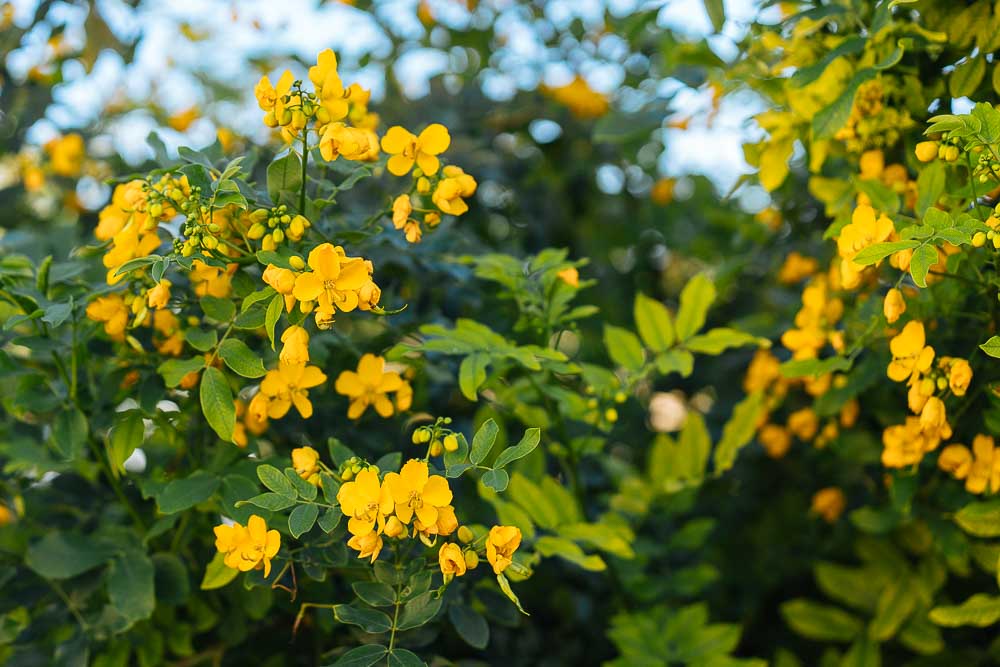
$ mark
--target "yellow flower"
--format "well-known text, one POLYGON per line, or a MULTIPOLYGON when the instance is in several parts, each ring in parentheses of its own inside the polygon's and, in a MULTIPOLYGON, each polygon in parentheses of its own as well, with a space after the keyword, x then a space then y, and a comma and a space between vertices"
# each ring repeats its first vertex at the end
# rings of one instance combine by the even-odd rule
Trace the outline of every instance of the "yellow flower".
POLYGON ((802 440, 805 441, 811 440, 816 434, 818 430, 818 417, 814 411, 810 408, 803 408, 789 415, 787 423, 788 430, 802 440))
POLYGON ((396 516, 391 516, 386 521, 383 532, 386 536, 395 538, 404 534, 405 527, 396 516))
POLYGON ((948 372, 949 387, 955 395, 960 397, 965 395, 971 383, 973 373, 970 364, 965 359, 952 359, 950 365, 948 372))
POLYGON ((319 452, 309 446, 305 446, 298 448, 294 448, 291 453, 292 466, 300 477, 314 484, 319 484, 319 463, 320 457, 319 452))
POLYGON ((167 124, 173 129, 179 132, 183 132, 187 130, 193 122, 201 116, 198 108, 196 105, 172 115, 167 120, 167 124))
POLYGON ((70 178, 74 178, 80 175, 85 157, 85 146, 83 137, 76 133, 71 133, 62 137, 52 140, 45 144, 45 149, 50 158, 50 165, 53 172, 58 175, 70 178))
POLYGON ((320 141, 320 150, 324 160, 333 161, 340 157, 354 161, 373 161, 377 159, 379 154, 379 146, 377 134, 370 130, 351 127, 339 122, 327 124, 320 141))
POLYGON ((119 293, 98 297, 87 306, 86 311, 87 318, 97 322, 104 322, 104 332, 113 339, 120 341, 124 339, 130 311, 123 298, 119 293))
POLYGON ((295 77, 287 69, 281 76, 276 86, 272 87, 268 76, 262 77, 255 88, 255 95, 261 109, 267 112, 264 123, 271 127, 288 125, 291 121, 291 113, 286 107, 290 104, 298 101, 288 98, 295 77))
POLYGON ((456 576, 463 576, 466 572, 467 568, 465 558, 459 545, 455 543, 445 543, 440 549, 438 554, 439 566, 444 577, 446 583, 456 576))
POLYGON ((511 565, 513 555, 519 546, 522 538, 520 529, 513 526, 493 526, 490 531, 486 543, 487 559, 492 566, 495 574, 500 574, 511 565))
POLYGON ((779 282, 788 285, 794 285, 817 272, 819 267, 816 259, 804 256, 800 253, 793 251, 788 255, 779 272, 777 278, 779 282))
POLYGON ((971 451, 965 446, 961 444, 951 444, 944 448, 941 452, 938 459, 938 467, 942 470, 949 473, 956 479, 965 479, 968 475, 972 467, 973 461, 973 456, 971 451))
POLYGON ((571 82, 562 86, 554 87, 542 86, 541 91, 554 100, 570 109, 571 113, 579 119, 593 119, 605 115, 609 109, 609 101, 607 96, 592 89, 584 78, 577 76, 571 82))
POLYGON ((392 155, 387 164, 388 171, 397 176, 402 176, 409 173, 415 163, 428 176, 436 174, 439 168, 438 155, 444 152, 450 146, 450 136, 447 129, 443 125, 434 123, 428 126, 417 136, 400 126, 392 126, 381 140, 382 150, 392 155))
POLYGON ((171 290, 172 282, 166 279, 161 279, 155 286, 147 291, 147 303, 150 308, 162 309, 166 307, 171 296, 171 290))
POLYGON ((410 217, 413 209, 411 199, 406 193, 395 198, 392 205, 392 220, 395 228, 403 230, 406 240, 411 243, 418 243, 421 239, 422 231, 418 222, 410 217))
POLYGON ((775 424, 767 424, 763 426, 758 434, 758 440, 764 448, 768 456, 775 459, 784 457, 792 444, 791 433, 785 428, 775 424))
POLYGON ((828 523, 835 523, 841 515, 846 507, 846 499, 842 490, 837 487, 828 487, 820 490, 814 494, 811 504, 811 511, 820 516, 828 523))
POLYGON ((279 363, 279 368, 268 371, 261 383, 260 390, 268 399, 267 416, 274 419, 283 418, 293 404, 303 418, 309 418, 312 414, 312 405, 308 398, 308 389, 324 383, 328 378, 318 367, 301 364, 279 363))
POLYGON ((438 508, 437 520, 434 524, 424 525, 417 517, 413 523, 415 531, 420 535, 423 540, 431 540, 435 536, 439 535, 444 536, 450 535, 458 529, 458 522, 454 508, 450 505, 438 508))
POLYGON ((265 578, 269 576, 271 567, 271 560, 277 553, 280 548, 280 533, 276 530, 268 530, 264 518, 253 514, 245 527, 238 523, 231 525, 221 524, 214 528, 216 539, 215 545, 218 551, 225 554, 224 562, 228 567, 245 572, 263 567, 265 578))
POLYGON ((293 294, 294 287, 297 274, 290 269, 283 268, 272 265, 268 265, 262 276, 262 280, 279 294, 283 295, 287 313, 291 311, 297 301, 293 294))
POLYGON ((237 267, 234 263, 225 269, 215 266, 211 266, 196 258, 192 263, 192 268, 188 275, 194 287, 195 295, 200 296, 210 296, 222 298, 228 297, 231 291, 231 276, 237 267))
POLYGON ((340 246, 324 243, 311 250, 308 259, 308 264, 312 271, 303 273, 296 277, 293 294, 300 301, 318 301, 320 311, 332 317, 336 308, 347 313, 358 307, 359 300, 357 291, 371 279, 370 263, 358 258, 348 258, 340 246))
POLYGON ((396 371, 385 372, 385 358, 368 353, 362 356, 359 362, 357 372, 345 370, 336 378, 335 389, 339 394, 347 396, 351 399, 348 414, 349 419, 359 419, 370 405, 372 405, 381 417, 390 417, 394 411, 394 407, 387 394, 391 392, 401 392, 409 386, 396 371))
POLYGON ((464 199, 470 197, 475 193, 477 186, 475 179, 456 166, 450 165, 443 169, 442 173, 444 177, 439 182, 432 196, 432 201, 443 213, 458 216, 468 211, 468 206, 464 199))
POLYGON ((310 80, 314 85, 319 99, 324 112, 320 118, 323 123, 340 120, 348 114, 348 102, 346 98, 346 92, 338 72, 338 66, 336 56, 332 50, 326 49, 318 54, 317 65, 310 67, 308 74, 310 80))
POLYGON ((937 158, 939 149, 938 142, 934 141, 924 141, 918 143, 915 148, 915 155, 920 162, 930 162, 937 158))
POLYGON ((394 505, 388 484, 379 480, 377 472, 370 467, 359 472, 353 480, 342 485, 337 494, 337 500, 345 516, 349 517, 348 530, 353 536, 364 536, 374 530, 377 523, 380 533, 385 525, 385 517, 393 512, 394 505))
POLYGON ((852 221, 842 229, 837 241, 839 254, 842 259, 840 269, 844 289, 852 289, 860 285, 860 277, 864 267, 853 262, 854 257, 862 250, 872 245, 886 241, 895 231, 892 220, 884 214, 877 216, 874 209, 869 204, 859 204, 852 214, 852 221))
POLYGON ((373 531, 363 535, 354 535, 348 540, 347 545, 351 548, 359 552, 358 558, 370 558, 370 562, 373 564, 378 557, 383 546, 383 541, 381 535, 377 532, 373 531))
POLYGON ((940 432, 947 427, 946 408, 942 400, 936 396, 932 396, 927 399, 920 413, 920 428, 924 433, 932 436, 940 432))
POLYGON ((946 422, 938 432, 929 432, 922 429, 919 417, 906 417, 905 423, 887 427, 883 433, 883 443, 882 462, 884 466, 892 468, 901 468, 918 464, 922 459, 925 453, 936 449, 942 438, 950 437, 951 431, 946 422))
POLYGON ((423 526, 437 525, 439 511, 450 504, 453 496, 446 479, 437 475, 430 476, 427 463, 414 459, 407 462, 398 473, 388 473, 384 482, 389 485, 396 515, 403 524, 409 524, 415 514, 423 526))
POLYGON ((902 314, 906 312, 906 303, 900 290, 892 287, 886 294, 883 305, 883 312, 886 319, 889 324, 895 323, 902 314))
POLYGON ((987 435, 977 435, 973 440, 972 447, 974 459, 966 479, 966 491, 975 494, 984 493, 989 487, 994 492, 1000 489, 1000 476, 995 473, 997 466, 994 438, 987 435))
POLYGON ((565 283, 575 288, 579 288, 579 270, 575 267, 568 267, 556 273, 557 277, 565 283))
POLYGON ((863 152, 859 160, 860 174, 860 178, 864 180, 879 178, 885 168, 884 154, 879 148, 863 152))
POLYGON ((284 344, 279 356, 280 362, 288 364, 306 364, 309 360, 309 334, 303 327, 296 325, 291 325, 282 333, 280 341, 284 344))
POLYGON ((931 367, 935 354, 933 348, 925 345, 925 332, 923 324, 918 321, 909 321, 901 332, 890 341, 890 348, 893 358, 887 369, 887 376, 894 381, 899 382, 909 380, 919 373, 924 373, 931 367))
POLYGON ((774 382, 780 380, 780 360, 768 350, 759 349, 755 352, 744 378, 743 386, 746 393, 765 390, 774 382))
POLYGON ((653 185, 650 191, 650 198, 656 205, 664 206, 668 204, 672 201, 676 184, 675 180, 671 178, 659 178, 653 185))

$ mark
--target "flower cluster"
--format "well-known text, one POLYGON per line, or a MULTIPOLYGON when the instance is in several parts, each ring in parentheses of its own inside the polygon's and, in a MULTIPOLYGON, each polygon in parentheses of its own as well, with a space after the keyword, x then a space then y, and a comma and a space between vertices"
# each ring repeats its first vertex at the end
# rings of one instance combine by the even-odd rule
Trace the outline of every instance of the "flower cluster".
POLYGON ((277 530, 268 530, 264 519, 257 515, 251 515, 245 527, 238 523, 216 525, 214 529, 216 540, 215 545, 219 553, 224 554, 224 562, 226 566, 243 572, 263 568, 264 576, 270 576, 271 560, 279 551, 281 544, 281 536, 277 530))

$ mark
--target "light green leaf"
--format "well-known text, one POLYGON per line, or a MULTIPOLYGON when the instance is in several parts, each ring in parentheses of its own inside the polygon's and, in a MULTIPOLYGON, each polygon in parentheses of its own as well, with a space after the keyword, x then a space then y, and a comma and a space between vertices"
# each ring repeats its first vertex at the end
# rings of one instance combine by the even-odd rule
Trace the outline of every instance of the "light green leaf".
POLYGON ((206 567, 203 579, 200 585, 201 590, 211 590, 220 588, 226 585, 234 579, 240 572, 236 569, 227 567, 224 562, 225 554, 220 552, 215 554, 213 558, 206 567))
POLYGON ((1000 536, 1000 499, 969 503, 954 515, 955 522, 968 533, 980 537, 995 537, 1000 536))
POLYGON ((764 407, 763 393, 755 392, 747 396, 736 405, 729 420, 724 426, 722 436, 716 447, 714 455, 714 466, 717 474, 732 468, 739 450, 750 442, 754 435, 758 418, 764 407))
POLYGON ((938 259, 938 254, 936 248, 930 245, 924 245, 915 249, 911 258, 909 267, 911 275, 915 284, 923 289, 927 286, 926 277, 931 266, 937 263, 938 259))
POLYGON ((800 598, 788 601, 781 605, 780 611, 787 624, 798 634, 809 639, 824 641, 838 641, 847 642, 856 638, 864 628, 861 621, 856 617, 836 607, 831 606, 800 598))
POLYGON ((634 317, 639 335, 646 347, 655 352, 664 352, 674 344, 676 337, 672 320, 669 312, 663 304, 641 293, 637 293, 634 303, 634 317))
POLYGON ((484 422, 474 436, 470 454, 470 461, 474 464, 479 464, 487 457, 495 442, 500 429, 494 420, 491 417, 484 422))
POLYGON ((637 336, 626 329, 612 325, 605 324, 604 329, 604 343, 610 358, 617 364, 633 372, 638 371, 642 368, 644 361, 644 354, 642 346, 637 336))
POLYGON ((981 593, 972 596, 960 605, 954 606, 938 606, 930 611, 929 618, 935 624, 946 627, 972 626, 979 627, 985 627, 990 626, 1000 620, 1000 597, 981 593))
POLYGON ((524 435, 519 443, 502 451, 494 463, 494 468, 502 468, 514 461, 523 458, 532 452, 538 445, 540 441, 540 429, 536 428, 531 428, 526 430, 524 435))
POLYGON ((459 370, 459 387, 464 396, 471 401, 478 401, 477 393, 479 388, 486 380, 487 375, 486 370, 490 362, 490 355, 484 352, 478 352, 465 357, 462 361, 459 370))
POLYGON ((681 342, 686 341, 704 326, 708 310, 716 299, 716 288, 707 274, 699 274, 690 280, 681 291, 680 304, 676 320, 676 335, 681 342))

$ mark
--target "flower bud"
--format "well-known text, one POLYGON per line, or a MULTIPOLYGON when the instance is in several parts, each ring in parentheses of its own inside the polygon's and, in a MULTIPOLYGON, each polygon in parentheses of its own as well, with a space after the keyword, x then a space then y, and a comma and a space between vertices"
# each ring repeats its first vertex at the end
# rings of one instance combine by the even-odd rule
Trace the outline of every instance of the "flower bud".
POLYGON ((295 255, 289 257, 288 261, 290 265, 293 269, 301 271, 305 268, 306 264, 302 257, 295 255))
POLYGON ((464 543, 468 543, 472 542, 475 538, 473 531, 465 525, 459 527, 457 532, 457 536, 460 541, 464 543))
POLYGON ((250 228, 247 233, 247 237, 254 240, 257 240, 263 237, 267 229, 260 222, 255 222, 250 228))
POLYGON ((445 436, 443 440, 443 445, 444 449, 448 452, 456 452, 459 446, 457 438, 454 434, 450 434, 445 436))
POLYGON ((975 233, 972 238, 972 245, 977 248, 985 246, 986 239, 986 234, 980 231, 975 233))
POLYGON ((440 440, 434 440, 431 444, 429 450, 431 456, 440 456, 443 450, 443 446, 440 440))
POLYGON ((463 553, 465 559, 466 567, 469 570, 475 569, 479 563, 479 556, 474 550, 468 550, 463 553))
POLYGON ((272 128, 276 127, 278 124, 276 116, 274 111, 268 111, 265 115, 263 121, 266 126, 272 128))
POLYGON ((922 162, 929 162, 935 159, 938 155, 938 143, 934 141, 924 141, 918 143, 915 148, 915 154, 918 160, 922 162))

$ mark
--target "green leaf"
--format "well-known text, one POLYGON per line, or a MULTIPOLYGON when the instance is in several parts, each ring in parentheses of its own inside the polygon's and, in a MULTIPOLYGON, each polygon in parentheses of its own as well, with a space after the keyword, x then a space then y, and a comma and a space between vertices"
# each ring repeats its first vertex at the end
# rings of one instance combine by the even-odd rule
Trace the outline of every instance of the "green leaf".
POLYGON ((352 587, 356 595, 366 603, 376 607, 393 605, 396 601, 396 596, 392 587, 387 584, 379 582, 361 581, 363 582, 355 582, 352 587))
POLYGON ((596 555, 587 555, 579 545, 566 538, 548 535, 538 537, 534 545, 535 550, 544 557, 558 556, 588 571, 604 571, 607 566, 603 559, 596 555))
POLYGON ((637 293, 634 303, 634 317, 639 335, 646 347, 655 352, 664 352, 674 344, 676 336, 670 314, 665 305, 641 293, 637 293))
POLYGON ((341 604, 333 607, 334 616, 340 622, 358 626, 370 633, 380 633, 389 631, 393 626, 392 620, 384 612, 341 604))
POLYGON ((817 378, 828 373, 839 371, 846 371, 850 369, 852 364, 851 360, 845 357, 836 356, 823 359, 810 359, 792 360, 782 363, 779 368, 783 378, 796 378, 809 376, 817 378))
POLYGON ((211 498, 221 482, 216 475, 200 469, 186 478, 172 481, 165 486, 162 492, 156 496, 157 505, 160 512, 166 514, 171 514, 188 509, 211 498))
POLYGON ((488 624, 485 618, 469 605, 459 602, 453 602, 448 608, 448 617, 459 636, 468 644, 474 648, 483 649, 488 645, 490 633, 488 624))
POLYGON ((300 504, 289 514, 288 524, 290 533, 297 539, 302 535, 309 531, 315 525, 319 512, 319 507, 314 504, 300 504))
POLYGON ((260 494, 238 504, 247 503, 271 511, 280 511, 296 505, 295 498, 271 492, 260 494))
POLYGON ((673 372, 679 373, 683 377, 689 377, 693 371, 694 358, 692 353, 685 349, 677 349, 675 348, 660 354, 656 357, 656 364, 658 372, 663 375, 667 375, 673 372))
POLYGON ((242 377, 251 378, 258 378, 264 376, 266 372, 260 357, 252 351, 243 341, 233 338, 226 338, 219 347, 218 354, 229 368, 242 377))
POLYGON ((911 239, 901 241, 878 243, 867 247, 857 253, 852 261, 856 264, 863 266, 867 266, 873 264, 898 251, 914 248, 920 245, 920 241, 911 239))
POLYGON ((863 626, 858 618, 836 607, 822 604, 801 598, 788 601, 781 605, 780 610, 782 616, 793 631, 806 638, 823 641, 851 641, 861 633, 863 626))
POLYGON ((704 0, 704 6, 715 32, 719 34, 722 30, 726 20, 725 11, 723 0, 704 0))
POLYGON ((898 212, 901 204, 899 195, 893 190, 879 181, 874 179, 856 179, 854 182, 856 189, 865 194, 869 199, 873 207, 878 211, 889 214, 898 212))
POLYGON ((878 600, 875 616, 869 626, 869 636, 878 641, 886 641, 895 636, 904 622, 913 613, 918 601, 918 592, 912 579, 906 576, 902 576, 884 589, 878 600))
POLYGON ((486 380, 487 376, 486 369, 490 362, 490 355, 484 352, 478 352, 465 357, 462 361, 459 370, 459 387, 464 396, 471 401, 478 401, 477 393, 479 388, 486 380))
POLYGON ((644 363, 644 354, 642 345, 636 335, 624 328, 606 324, 604 328, 604 343, 610 358, 617 364, 633 372, 640 371, 644 363))
POLYGON ((367 644, 354 648, 347 652, 335 662, 324 667, 370 667, 384 658, 388 653, 388 649, 384 646, 376 644, 367 644))
POLYGON ((923 245, 915 249, 911 258, 909 267, 911 275, 915 284, 923 289, 927 286, 926 277, 931 266, 937 263, 938 259, 938 254, 936 248, 930 245, 923 245))
POLYGON ((925 165, 922 169, 917 180, 917 200, 914 210, 918 216, 923 216, 938 200, 944 192, 946 187, 946 170, 944 162, 938 160, 925 165))
POLYGON ((205 359, 199 356, 188 359, 170 359, 160 364, 156 371, 162 376, 167 387, 173 388, 179 385, 182 380, 187 374, 201 370, 205 365, 205 359))
POLYGON ((268 464, 263 464, 258 466, 256 472, 258 477, 262 484, 270 490, 281 496, 285 497, 291 500, 295 500, 298 495, 296 489, 280 470, 273 466, 268 464))
POLYGON ((56 415, 52 425, 51 443, 56 451, 65 459, 72 459, 82 453, 86 446, 89 430, 89 425, 86 417, 80 410, 74 407, 60 412, 56 415))
POLYGON ((211 590, 220 588, 226 585, 234 579, 240 572, 236 569, 227 567, 224 562, 225 554, 220 552, 215 554, 213 558, 206 567, 203 579, 200 585, 201 590, 211 590))
MULTIPOLYGON (((293 468, 289 467, 284 470, 285 476, 292 484, 295 489, 298 496, 307 501, 314 501, 318 494, 317 486, 311 484, 296 473, 293 468)), ((382 469, 386 469, 389 467, 383 465, 381 461, 377 464, 382 469)))
POLYGON ((389 654, 387 663, 388 667, 426 667, 426 663, 410 650, 399 648, 394 648, 389 654))
POLYGON ((203 414, 208 422, 219 438, 227 442, 232 442, 235 425, 235 405, 229 385, 222 371, 210 366, 205 369, 202 376, 200 386, 200 402, 203 414))
POLYGON ((531 428, 526 430, 524 435, 519 443, 502 451, 494 463, 494 468, 502 468, 514 461, 522 458, 528 455, 538 446, 540 439, 540 429, 536 428, 531 428))
POLYGON ((493 419, 489 417, 480 427, 474 436, 470 454, 470 461, 474 464, 478 465, 487 457, 495 442, 499 431, 499 427, 493 419))
POLYGON ((677 447, 679 468, 675 468, 674 477, 687 480, 698 480, 703 478, 712 444, 705 421, 701 414, 693 410, 689 410, 679 437, 677 447))
POLYGON ((274 333, 275 327, 284 309, 284 300, 283 296, 279 294, 275 294, 268 306, 265 317, 265 329, 273 351, 275 348, 275 338, 274 333))
POLYGON ((117 414, 115 422, 109 434, 109 457, 112 468, 116 474, 124 471, 124 463, 143 442, 145 428, 142 413, 138 410, 129 410, 117 414))
POLYGON ((984 57, 978 56, 969 59, 955 67, 949 78, 948 87, 951 97, 956 98, 967 97, 973 95, 985 76, 986 64, 984 57))
POLYGON ((770 347, 770 342, 766 339, 760 338, 751 334, 734 329, 733 328, 714 328, 703 334, 694 336, 687 340, 684 345, 689 350, 693 352, 712 355, 718 355, 727 349, 749 345, 753 345, 761 347, 770 347))
POLYGON ((191 328, 184 331, 184 339, 195 349, 201 352, 207 352, 211 350, 216 346, 218 339, 218 333, 213 329, 206 330, 197 328, 191 328))
POLYGON ((154 579, 155 570, 152 562, 145 552, 131 549, 111 562, 107 575, 107 590, 111 606, 126 619, 129 626, 151 616, 156 605, 154 579))
POLYGON ((987 341, 979 346, 987 355, 996 358, 1000 358, 1000 336, 994 335, 987 341))
POLYGON ((266 287, 251 293, 244 298, 241 305, 240 312, 244 313, 257 304, 261 302, 271 300, 276 293, 272 287, 266 285, 266 287))
POLYGON ((881 657, 878 643, 868 639, 860 638, 853 643, 841 662, 839 663, 839 667, 881 667, 881 657))
POLYGON ((343 516, 343 514, 339 508, 328 508, 318 520, 318 524, 323 531, 328 534, 332 532, 339 524, 343 516))
POLYGON ((276 159, 267 166, 267 187, 268 195, 275 204, 279 203, 281 192, 288 192, 294 193, 299 191, 302 185, 302 165, 301 160, 297 154, 291 151, 286 155, 276 159))
POLYGON ((406 630, 422 626, 430 621, 438 612, 442 604, 442 597, 437 595, 437 591, 428 591, 415 597, 404 605, 397 626, 397 630, 406 630))
POLYGON ((676 320, 676 331, 678 339, 683 342, 690 338, 704 326, 708 310, 716 299, 716 289, 710 278, 705 274, 699 274, 690 280, 683 289, 680 296, 680 304, 676 320))
POLYGON ((56 530, 49 532, 38 541, 29 546, 25 555, 25 564, 36 573, 47 579, 64 579, 76 576, 108 561, 114 554, 114 550, 91 537, 56 530))
POLYGON ((798 69, 792 77, 790 82, 793 86, 801 88, 820 78, 830 64, 839 57, 856 53, 863 51, 867 43, 866 39, 860 36, 854 36, 844 40, 835 48, 824 55, 822 59, 815 63, 798 69))
POLYGON ((969 503, 954 515, 954 521, 969 534, 980 537, 995 537, 1000 536, 1000 499, 969 503))
POLYGON ((972 596, 960 605, 954 606, 939 606, 932 609, 929 614, 930 620, 935 624, 946 627, 972 626, 979 627, 986 627, 1000 621, 1000 597, 981 593, 972 596))
POLYGON ((481 479, 484 484, 499 493, 505 491, 510 481, 508 473, 504 470, 500 469, 492 469, 484 472, 481 479))
POLYGON ((236 311, 236 307, 232 300, 209 296, 205 296, 200 299, 200 306, 206 316, 221 323, 227 323, 235 317, 236 311))
POLYGON ((723 428, 722 436, 716 447, 714 455, 714 467, 717 474, 732 468, 738 453, 753 437, 756 431, 756 424, 761 412, 765 409, 764 398, 762 392, 755 392, 747 396, 736 405, 729 420, 723 428))
POLYGON ((518 597, 511 589, 509 582, 502 572, 501 574, 497 574, 497 580, 502 592, 506 595, 509 600, 515 604, 520 612, 525 615, 530 615, 522 607, 518 597))

